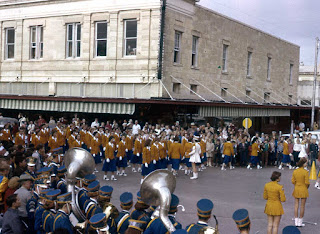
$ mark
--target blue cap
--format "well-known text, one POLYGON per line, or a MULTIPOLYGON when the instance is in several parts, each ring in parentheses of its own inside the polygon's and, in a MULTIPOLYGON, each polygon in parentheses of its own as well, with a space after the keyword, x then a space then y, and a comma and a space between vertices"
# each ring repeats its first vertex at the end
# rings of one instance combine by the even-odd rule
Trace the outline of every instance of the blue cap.
POLYGON ((240 209, 236 210, 233 214, 233 218, 236 224, 239 228, 244 227, 250 224, 250 220, 248 211, 245 209, 240 209))
POLYGON ((137 193, 137 199, 138 201, 142 201, 141 194, 139 190, 137 193))
POLYGON ((60 195, 57 197, 58 203, 68 203, 72 201, 72 194, 71 192, 67 192, 67 193, 60 195))
POLYGON ((179 199, 175 194, 171 194, 171 200, 169 213, 173 213, 177 212, 177 207, 179 203, 179 199))
POLYGON ((54 169, 51 167, 46 167, 42 168, 42 173, 49 173, 54 169))
POLYGON ((98 229, 102 229, 106 227, 107 227, 107 221, 106 214, 102 213, 99 213, 94 215, 90 218, 89 222, 90 224, 93 228, 93 229, 97 230, 98 229))
POLYGON ((57 148, 56 148, 52 150, 52 154, 55 155, 64 153, 63 152, 63 148, 61 147, 57 148))
POLYGON ((102 186, 99 191, 99 196, 100 196, 104 198, 111 198, 112 193, 113 191, 113 187, 109 186, 102 186))
POLYGON ((90 175, 86 175, 84 178, 84 184, 87 185, 96 180, 97 178, 95 174, 88 174, 90 175))
POLYGON ((197 206, 198 212, 198 216, 202 217, 207 218, 211 216, 211 212, 213 208, 214 205, 213 204, 211 200, 207 199, 202 199, 198 201, 197 206))
POLYGON ((301 234, 300 230, 295 226, 287 226, 283 229, 282 234, 301 234))
POLYGON ((188 232, 184 229, 178 229, 171 234, 187 234, 188 232))
POLYGON ((91 193, 97 193, 97 195, 100 187, 100 185, 99 181, 96 180, 92 182, 88 185, 87 189, 89 194, 90 195, 94 195, 91 193))
POLYGON ((129 192, 125 192, 121 194, 120 199, 121 205, 124 209, 128 207, 128 208, 132 208, 131 207, 133 203, 133 197, 132 193, 129 192))
POLYGON ((49 189, 41 190, 40 192, 40 196, 39 194, 40 198, 44 199, 45 197, 46 199, 46 194, 49 192, 55 190, 51 188, 49 189))
POLYGON ((64 164, 63 166, 62 166, 57 169, 57 173, 59 174, 63 174, 67 172, 67 170, 64 164))
POLYGON ((55 201, 56 200, 58 195, 60 195, 61 191, 60 189, 54 189, 56 190, 49 191, 46 195, 46 199, 51 201, 55 201))

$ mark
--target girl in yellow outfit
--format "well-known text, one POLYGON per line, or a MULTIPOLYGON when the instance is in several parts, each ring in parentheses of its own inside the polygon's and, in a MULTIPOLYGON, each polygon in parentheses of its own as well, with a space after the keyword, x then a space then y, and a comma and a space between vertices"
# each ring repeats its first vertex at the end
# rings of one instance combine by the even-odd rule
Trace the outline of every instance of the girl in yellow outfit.
POLYGON ((285 202, 286 200, 285 194, 283 189, 283 185, 278 184, 278 182, 280 182, 281 177, 281 173, 276 171, 274 171, 271 177, 271 182, 265 184, 263 198, 268 201, 267 202, 266 204, 264 213, 268 215, 268 226, 267 233, 270 234, 277 234, 281 217, 284 213, 284 211, 281 202, 285 202))
POLYGON ((142 156, 142 167, 141 176, 142 174, 141 184, 142 184, 144 177, 148 175, 151 172, 149 167, 151 163, 151 140, 149 139, 147 139, 144 146, 142 156))
POLYGON ((301 158, 297 165, 299 168, 295 170, 294 171, 292 177, 292 182, 294 185, 293 197, 295 198, 295 207, 294 211, 295 217, 295 226, 301 227, 304 226, 303 221, 304 214, 306 201, 309 196, 308 189, 310 184, 309 179, 309 175, 308 171, 303 168, 307 166, 307 159, 305 158, 301 158), (298 217, 299 203, 301 201, 300 213, 300 217, 298 217))
POLYGON ((258 143, 257 142, 258 138, 255 137, 252 141, 252 150, 251 154, 250 163, 247 168, 248 169, 252 169, 252 165, 253 166, 257 165, 257 169, 261 169, 263 168, 259 165, 260 163, 258 155, 259 151, 260 153, 260 148, 258 143))

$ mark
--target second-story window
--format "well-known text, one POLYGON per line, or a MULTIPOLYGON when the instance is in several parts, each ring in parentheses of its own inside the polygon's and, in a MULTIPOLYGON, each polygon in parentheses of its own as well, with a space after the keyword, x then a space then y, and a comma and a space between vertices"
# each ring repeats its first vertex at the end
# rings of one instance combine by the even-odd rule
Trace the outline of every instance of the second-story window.
POLYGON ((30 59, 38 59, 43 58, 43 26, 33 26, 31 27, 30 28, 30 34, 31 32, 30 39, 30 59))
POLYGON ((192 45, 192 67, 198 67, 198 45, 199 37, 193 36, 192 45))
POLYGON ((125 46, 124 56, 135 56, 137 52, 137 20, 133 19, 135 20, 125 20, 124 23, 124 48, 125 46))
POLYGON ((291 64, 290 63, 289 77, 289 84, 292 85, 292 80, 293 66, 295 65, 291 64))
POLYGON ((252 52, 248 51, 247 66, 247 76, 250 77, 251 75, 251 66, 252 52))
POLYGON ((70 23, 72 24, 67 24, 67 39, 66 52, 67 50, 66 57, 69 58, 73 58, 80 57, 81 53, 81 24, 79 23, 70 23))
POLYGON ((108 56, 107 55, 107 26, 108 26, 107 22, 96 22, 96 29, 95 38, 96 52, 95 56, 98 57, 108 56))
POLYGON ((269 80, 270 82, 271 78, 270 76, 271 70, 271 59, 272 58, 268 57, 267 64, 267 80, 269 80))
POLYGON ((223 72, 227 72, 227 67, 228 63, 227 65, 228 53, 228 48, 229 46, 225 44, 223 44, 223 51, 222 66, 222 70, 223 72))
POLYGON ((174 53, 174 63, 178 63, 178 65, 181 61, 181 41, 182 33, 178 31, 175 32, 175 36, 174 53))
POLYGON ((15 29, 13 28, 9 28, 5 29, 5 59, 12 59, 14 58, 15 40, 15 29))

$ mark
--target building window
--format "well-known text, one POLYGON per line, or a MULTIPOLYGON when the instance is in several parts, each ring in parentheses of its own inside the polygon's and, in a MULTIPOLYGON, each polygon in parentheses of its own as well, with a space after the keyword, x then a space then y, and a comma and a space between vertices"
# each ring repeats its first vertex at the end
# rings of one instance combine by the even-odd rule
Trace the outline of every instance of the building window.
POLYGON ((246 96, 249 97, 250 97, 251 93, 251 91, 250 90, 246 90, 246 96))
POLYGON ((30 38, 30 59, 38 59, 43 58, 43 26, 33 26, 29 29, 31 30, 30 33, 31 33, 30 38))
POLYGON ((292 101, 293 95, 288 95, 288 103, 291 104, 292 104, 292 101))
POLYGON ((102 57, 107 56, 107 26, 108 26, 107 22, 96 22, 95 42, 96 49, 94 50, 96 51, 95 54, 96 57, 102 57))
POLYGON ((180 93, 180 88, 181 84, 179 83, 173 83, 173 92, 176 93, 180 93))
POLYGON ((312 102, 311 100, 301 100, 301 105, 311 106, 312 102))
POLYGON ((134 56, 136 55, 137 45, 137 20, 125 20, 124 23, 125 29, 124 33, 125 37, 124 38, 125 56, 134 56))
POLYGON ((292 85, 292 76, 293 68, 293 64, 290 64, 289 78, 289 84, 292 85))
POLYGON ((226 97, 227 95, 227 88, 222 88, 221 91, 221 97, 226 97))
POLYGON ((79 23, 70 23, 72 24, 67 24, 67 52, 66 57, 69 58, 73 58, 80 57, 81 51, 81 24, 79 23))
POLYGON ((182 33, 177 31, 175 33, 175 40, 174 55, 174 63, 180 63, 180 59, 182 58, 180 58, 181 46, 181 41, 182 33))
POLYGON ((194 84, 190 85, 190 94, 196 95, 194 94, 197 93, 197 91, 198 85, 192 85, 194 84))
POLYGON ((227 72, 227 67, 228 51, 228 47, 230 46, 223 44, 223 51, 222 66, 222 70, 223 72, 227 72))
POLYGON ((14 58, 14 54, 15 38, 15 29, 13 28, 8 28, 6 29, 5 30, 5 59, 12 59, 14 58))
POLYGON ((264 94, 264 102, 269 102, 270 98, 270 94, 271 93, 267 92, 265 93, 264 94))
POLYGON ((267 80, 271 80, 270 74, 271 70, 271 59, 272 58, 268 57, 267 64, 267 80))
POLYGON ((247 66, 247 75, 248 77, 251 76, 251 66, 252 52, 248 51, 247 66))
POLYGON ((192 67, 197 67, 198 65, 198 45, 199 37, 193 36, 192 43, 192 67))

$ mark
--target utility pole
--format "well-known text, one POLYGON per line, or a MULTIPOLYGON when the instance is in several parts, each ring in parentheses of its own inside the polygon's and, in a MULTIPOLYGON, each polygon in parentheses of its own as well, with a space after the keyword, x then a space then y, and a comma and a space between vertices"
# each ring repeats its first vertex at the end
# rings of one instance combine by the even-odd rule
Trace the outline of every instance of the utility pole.
POLYGON ((314 130, 313 126, 314 126, 315 107, 315 97, 316 91, 317 75, 317 63, 318 57, 319 43, 319 39, 317 36, 316 41, 316 45, 315 58, 314 73, 313 88, 312 105, 311 123, 310 129, 314 130))

